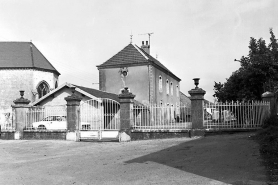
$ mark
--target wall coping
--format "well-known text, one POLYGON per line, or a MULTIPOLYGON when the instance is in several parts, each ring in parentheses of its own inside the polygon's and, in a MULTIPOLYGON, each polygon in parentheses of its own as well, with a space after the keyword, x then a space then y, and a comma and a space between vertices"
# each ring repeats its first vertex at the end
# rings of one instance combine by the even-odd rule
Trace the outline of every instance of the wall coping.
POLYGON ((32 133, 36 132, 41 133, 56 133, 54 132, 59 133, 67 132, 67 130, 25 130, 22 132, 28 132, 32 133))
POLYGON ((1 130, 1 133, 7 132, 8 133, 17 132, 14 130, 1 130))
POLYGON ((132 129, 131 132, 153 132, 157 133, 162 132, 168 132, 172 133, 179 132, 188 132, 192 129, 159 129, 161 130, 153 129, 132 129))

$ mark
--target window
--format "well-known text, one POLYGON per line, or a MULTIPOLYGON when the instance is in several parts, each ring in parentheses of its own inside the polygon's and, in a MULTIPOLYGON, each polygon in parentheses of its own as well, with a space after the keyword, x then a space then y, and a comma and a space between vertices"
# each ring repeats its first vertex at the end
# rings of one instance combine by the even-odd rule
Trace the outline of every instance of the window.
POLYGON ((162 92, 162 78, 163 77, 159 76, 159 92, 162 92))
POLYGON ((166 83, 166 93, 169 94, 169 80, 167 78, 166 83))
POLYGON ((172 97, 174 93, 173 90, 174 92, 173 87, 173 83, 171 81, 170 86, 171 93, 172 97))
POLYGON ((163 102, 164 101, 160 100, 160 106, 163 106, 163 102))
POLYGON ((171 104, 171 121, 174 121, 175 115, 175 111, 174 106, 175 105, 171 104))
POLYGON ((179 97, 179 86, 177 84, 176 89, 176 96, 179 97))
POLYGON ((37 90, 39 97, 40 98, 45 95, 49 92, 49 85, 44 81, 42 82, 38 85, 37 90))

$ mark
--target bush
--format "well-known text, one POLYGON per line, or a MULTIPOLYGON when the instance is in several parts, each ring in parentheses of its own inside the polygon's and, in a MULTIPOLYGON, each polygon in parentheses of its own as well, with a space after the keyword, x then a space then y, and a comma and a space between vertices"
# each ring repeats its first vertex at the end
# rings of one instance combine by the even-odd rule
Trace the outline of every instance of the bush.
POLYGON ((264 160, 264 163, 266 167, 270 182, 278 182, 278 131, 278 118, 275 116, 267 119, 264 123, 263 129, 258 132, 257 134, 257 138, 260 144, 260 152, 264 160))
POLYGON ((276 116, 272 116, 268 118, 264 121, 263 128, 267 128, 271 126, 278 126, 278 117, 276 116))

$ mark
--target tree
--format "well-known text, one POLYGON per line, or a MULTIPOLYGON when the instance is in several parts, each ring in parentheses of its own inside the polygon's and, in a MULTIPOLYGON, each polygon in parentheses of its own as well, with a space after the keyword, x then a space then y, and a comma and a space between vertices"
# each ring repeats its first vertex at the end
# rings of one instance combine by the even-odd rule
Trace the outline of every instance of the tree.
POLYGON ((276 39, 272 29, 270 29, 270 42, 267 47, 265 40, 261 38, 257 40, 251 37, 249 44, 249 53, 247 56, 243 56, 240 60, 240 68, 234 72, 232 74, 223 84, 220 82, 215 82, 214 89, 215 94, 212 96, 217 97, 218 101, 236 101, 261 100, 261 95, 266 91, 274 91, 277 86, 278 82, 278 43, 276 39))

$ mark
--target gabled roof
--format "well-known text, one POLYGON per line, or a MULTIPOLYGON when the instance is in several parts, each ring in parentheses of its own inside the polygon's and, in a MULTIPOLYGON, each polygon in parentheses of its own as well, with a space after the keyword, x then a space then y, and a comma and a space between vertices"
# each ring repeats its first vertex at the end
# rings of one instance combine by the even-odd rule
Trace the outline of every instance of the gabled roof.
POLYGON ((114 100, 118 102, 120 101, 118 97, 118 95, 111 93, 106 92, 94 89, 80 86, 74 85, 72 85, 78 87, 75 89, 79 89, 95 97, 100 98, 106 98, 114 100))
POLYGON ((165 72, 165 73, 170 75, 179 81, 180 81, 180 78, 179 78, 175 75, 161 63, 156 59, 147 53, 141 48, 136 45, 130 44, 129 44, 119 52, 115 55, 102 64, 97 66, 99 69, 104 68, 122 67, 131 65, 129 66, 138 65, 152 65, 156 67, 165 72))
POLYGON ((29 68, 48 71, 52 72, 58 75, 60 75, 60 74, 53 66, 43 55, 36 47, 32 42, 0 42, 0 68, 4 69, 25 68, 29 68))
POLYGON ((82 94, 83 94, 88 97, 93 99, 94 98, 108 98, 116 101, 119 102, 119 100, 118 95, 112 93, 108 93, 103 91, 101 91, 94 89, 89 88, 80 86, 77 86, 69 83, 65 83, 63 84, 52 91, 51 91, 47 94, 42 97, 33 103, 34 106, 38 104, 42 101, 44 100, 53 94, 54 94, 62 89, 66 87, 70 88, 71 87, 76 87, 75 90, 76 91, 82 94))
POLYGON ((180 99, 181 105, 185 105, 186 106, 191 107, 191 101, 189 97, 180 91, 180 99))

